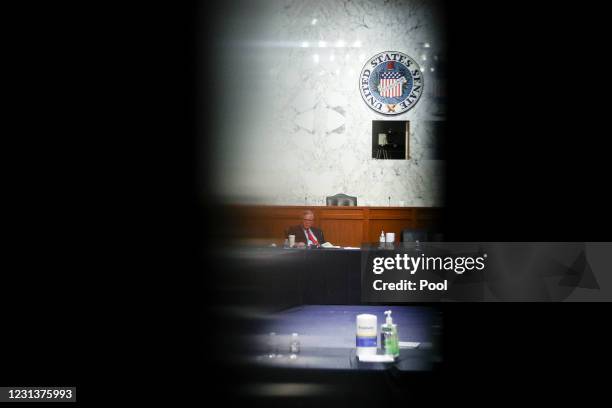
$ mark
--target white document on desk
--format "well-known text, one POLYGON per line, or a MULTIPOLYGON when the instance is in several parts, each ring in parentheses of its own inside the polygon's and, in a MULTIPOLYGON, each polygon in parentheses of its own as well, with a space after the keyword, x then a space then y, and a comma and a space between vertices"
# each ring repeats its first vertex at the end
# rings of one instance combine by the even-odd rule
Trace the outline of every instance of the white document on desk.
POLYGON ((341 248, 340 246, 336 246, 330 243, 331 242, 326 242, 322 244, 321 243, 321 247, 326 248, 341 248))
POLYGON ((393 356, 389 355, 369 355, 365 354, 367 355, 359 355, 357 356, 360 362, 394 362, 394 360, 393 356))

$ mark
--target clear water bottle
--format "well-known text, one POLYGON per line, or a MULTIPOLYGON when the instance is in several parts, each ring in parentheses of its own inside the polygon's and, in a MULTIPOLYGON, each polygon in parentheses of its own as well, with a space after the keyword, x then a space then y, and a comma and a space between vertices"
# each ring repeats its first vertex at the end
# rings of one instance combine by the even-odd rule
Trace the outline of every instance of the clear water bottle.
POLYGON ((298 353, 299 355, 300 349, 300 343, 298 335, 298 333, 292 333, 290 344, 290 358, 293 359, 297 358, 298 353))
POLYGON ((422 251, 421 250, 420 244, 419 240, 416 240, 415 249, 418 252, 422 251))
POLYGON ((271 332, 269 335, 268 342, 269 351, 268 356, 269 358, 273 358, 277 357, 278 353, 278 339, 275 332, 271 332))

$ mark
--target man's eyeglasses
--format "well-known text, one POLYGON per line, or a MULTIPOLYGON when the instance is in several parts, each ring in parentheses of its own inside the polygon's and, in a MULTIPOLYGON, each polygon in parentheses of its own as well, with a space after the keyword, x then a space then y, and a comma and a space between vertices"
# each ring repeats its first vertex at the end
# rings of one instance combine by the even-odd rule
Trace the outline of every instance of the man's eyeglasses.
POLYGON ((305 219, 305 218, 302 220, 307 221, 313 222, 315 220, 313 219, 305 219))

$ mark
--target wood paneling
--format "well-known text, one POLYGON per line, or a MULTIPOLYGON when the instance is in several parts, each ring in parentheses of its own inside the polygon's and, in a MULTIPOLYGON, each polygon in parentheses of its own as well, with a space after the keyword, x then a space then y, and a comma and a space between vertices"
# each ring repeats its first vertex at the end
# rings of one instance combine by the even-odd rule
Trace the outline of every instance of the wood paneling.
POLYGON ((375 220, 370 220, 370 228, 368 236, 367 242, 378 242, 382 230, 386 233, 391 232, 395 233, 395 242, 400 242, 401 231, 406 228, 412 228, 413 224, 411 220, 394 220, 396 219, 388 220, 379 219, 375 220))
POLYGON ((324 219, 319 223, 319 227, 323 230, 324 234, 326 240, 336 245, 349 246, 360 246, 362 242, 363 224, 363 220, 350 220, 342 219, 338 220, 330 219, 324 219))
POLYGON ((320 219, 356 219, 361 220, 364 218, 363 209, 359 207, 327 207, 330 209, 326 209, 315 211, 315 216, 320 219), (345 208, 343 209, 335 210, 332 208, 345 208))
POLYGON ((390 219, 407 220, 407 219, 412 220, 414 217, 415 208, 371 208, 369 212, 370 213, 369 217, 371 220, 376 219, 381 219, 386 220, 390 219))
POLYGON ((273 243, 280 244, 284 241, 286 228, 301 223, 303 211, 309 209, 315 213, 315 225, 323 230, 326 240, 336 245, 347 246, 358 246, 365 242, 377 242, 381 231, 394 232, 399 243, 402 228, 422 228, 435 224, 440 217, 441 209, 426 207, 336 207, 274 206, 231 206, 226 209, 228 217, 231 221, 227 227, 229 235, 233 238, 247 240, 262 243, 273 243))

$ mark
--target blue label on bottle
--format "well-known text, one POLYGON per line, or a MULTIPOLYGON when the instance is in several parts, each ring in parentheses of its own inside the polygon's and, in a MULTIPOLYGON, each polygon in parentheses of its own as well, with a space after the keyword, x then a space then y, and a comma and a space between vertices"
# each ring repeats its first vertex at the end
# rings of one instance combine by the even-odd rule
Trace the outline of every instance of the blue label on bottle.
POLYGON ((356 346, 359 347, 377 347, 377 337, 375 336, 368 337, 364 336, 356 336, 356 346))

